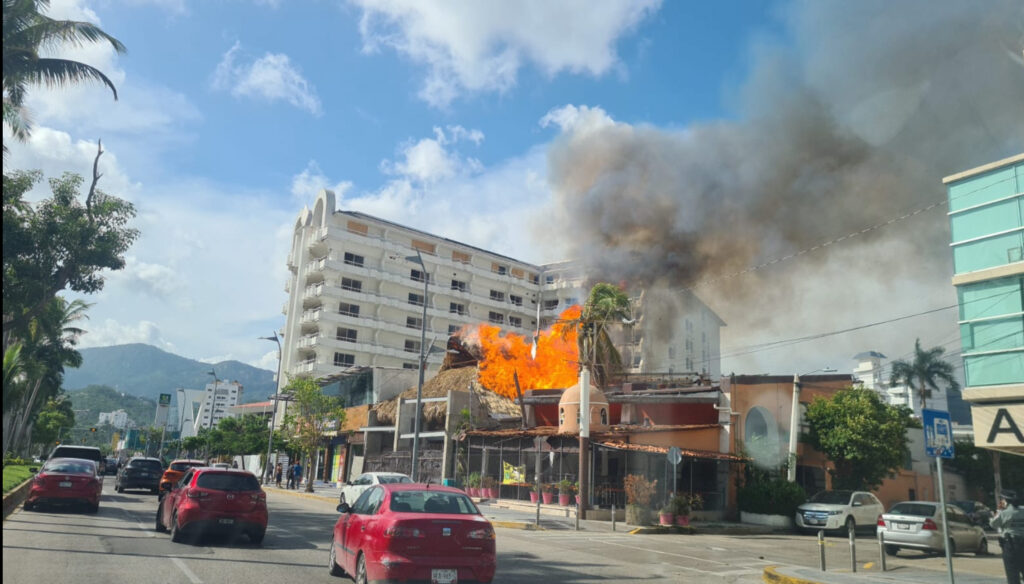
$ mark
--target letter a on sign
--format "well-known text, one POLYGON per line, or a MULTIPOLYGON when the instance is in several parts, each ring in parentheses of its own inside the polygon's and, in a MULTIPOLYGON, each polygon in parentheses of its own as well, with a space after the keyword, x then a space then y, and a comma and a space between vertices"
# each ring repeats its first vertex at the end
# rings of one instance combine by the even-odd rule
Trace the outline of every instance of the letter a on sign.
POLYGON ((1006 433, 1013 435, 1019 443, 1024 444, 1024 436, 1018 424, 1011 415, 1007 407, 999 407, 996 413, 988 435, 986 442, 991 444, 995 442, 998 435, 1006 433))

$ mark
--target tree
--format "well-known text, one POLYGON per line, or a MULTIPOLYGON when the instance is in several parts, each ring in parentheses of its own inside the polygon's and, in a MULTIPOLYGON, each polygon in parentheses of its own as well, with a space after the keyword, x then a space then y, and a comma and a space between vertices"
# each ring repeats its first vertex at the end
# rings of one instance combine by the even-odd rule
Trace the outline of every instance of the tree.
MULTIPOLYGON (((964 479, 969 493, 963 498, 976 498, 983 501, 994 508, 996 502, 994 498, 995 487, 993 457, 994 451, 974 445, 972 441, 959 441, 955 444, 954 457, 950 464, 964 479)), ((1001 485, 1008 487, 1016 485, 1024 485, 1024 457, 1004 454, 1000 460, 1001 485)))
POLYGON ((809 429, 805 439, 811 446, 825 454, 836 467, 830 471, 833 477, 833 487, 837 489, 858 489, 871 490, 879 486, 886 476, 903 465, 909 453, 907 430, 917 425, 909 409, 901 406, 891 406, 884 403, 874 390, 860 388, 847 388, 828 398, 817 397, 807 408, 806 417, 809 429))
POLYGON ((49 181, 53 196, 33 206, 25 201, 26 194, 43 178, 40 171, 14 171, 3 175, 3 334, 4 350, 24 334, 30 321, 39 315, 59 292, 67 288, 77 292, 92 293, 102 289, 104 281, 101 271, 105 269, 118 270, 125 266, 123 255, 138 236, 138 231, 125 225, 136 215, 131 203, 106 194, 96 188, 100 176, 97 167, 101 149, 94 162, 93 179, 83 202, 78 192, 84 181, 81 176, 70 172, 49 181))
POLYGON ((591 290, 578 318, 570 321, 564 330, 573 330, 578 328, 577 342, 580 365, 588 367, 593 373, 595 382, 598 386, 605 387, 613 377, 622 371, 621 357, 610 336, 610 325, 630 322, 631 312, 629 297, 619 288, 609 283, 597 283, 591 290))
POLYGON ((66 395, 61 394, 54 398, 50 398, 36 416, 35 420, 32 426, 32 437, 35 444, 44 446, 44 451, 57 440, 63 430, 69 430, 75 426, 75 415, 70 401, 66 395))
POLYGON ((293 404, 285 418, 285 427, 290 438, 290 445, 305 456, 307 473, 306 492, 312 492, 311 472, 308 461, 312 459, 326 438, 325 433, 331 430, 337 430, 343 425, 346 416, 343 402, 340 397, 324 395, 317 381, 307 376, 293 378, 281 393, 291 394, 293 404))
POLYGON ((940 391, 939 381, 945 382, 951 390, 957 390, 959 386, 953 373, 953 366, 942 359, 945 349, 941 347, 934 347, 926 351, 921 348, 920 339, 916 339, 914 357, 912 361, 895 360, 892 364, 892 369, 890 381, 891 386, 903 383, 917 390, 922 409, 926 408, 926 399, 932 395, 932 391, 940 391))
MULTIPOLYGON (((24 141, 30 136, 31 124, 24 106, 30 85, 44 85, 50 87, 60 87, 87 81, 98 81, 109 87, 116 101, 118 92, 112 81, 98 69, 77 61, 39 55, 62 45, 81 46, 87 44, 109 44, 118 54, 127 51, 122 43, 92 23, 66 20, 57 20, 43 14, 49 7, 49 0, 3 0, 3 121, 17 140, 24 141)), ((8 149, 5 143, 2 150, 6 156, 8 149)))

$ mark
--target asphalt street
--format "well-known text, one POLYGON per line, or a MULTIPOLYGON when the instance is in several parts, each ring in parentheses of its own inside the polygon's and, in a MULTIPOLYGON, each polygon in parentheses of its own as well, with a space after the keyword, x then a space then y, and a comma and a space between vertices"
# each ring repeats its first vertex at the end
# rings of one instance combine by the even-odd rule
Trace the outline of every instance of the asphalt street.
MULTIPOLYGON (((333 502, 267 489, 271 520, 263 546, 254 546, 245 539, 205 538, 192 545, 172 543, 167 534, 154 531, 157 498, 145 492, 113 493, 113 479, 107 479, 99 513, 93 516, 78 510, 15 511, 3 524, 3 582, 66 582, 98 584, 149 582, 245 584, 299 582, 348 582, 328 575, 327 562, 331 528, 337 516, 333 502)), ((730 584, 760 583, 765 565, 817 566, 817 546, 813 537, 780 534, 750 536, 700 535, 632 535, 624 530, 592 529, 576 533, 572 520, 545 519, 546 530, 534 531, 498 527, 498 584, 614 582, 703 582, 730 584)), ((1000 558, 960 555, 955 562, 957 571, 1001 581, 1000 558)), ((892 563, 934 570, 937 582, 944 579, 943 559, 908 554, 892 563)), ((830 562, 837 567, 849 562, 848 546, 842 538, 830 538, 827 548, 830 562)), ((870 537, 858 539, 860 562, 878 561, 870 537)), ((497 520, 527 519, 527 515, 483 506, 483 512, 497 520)))

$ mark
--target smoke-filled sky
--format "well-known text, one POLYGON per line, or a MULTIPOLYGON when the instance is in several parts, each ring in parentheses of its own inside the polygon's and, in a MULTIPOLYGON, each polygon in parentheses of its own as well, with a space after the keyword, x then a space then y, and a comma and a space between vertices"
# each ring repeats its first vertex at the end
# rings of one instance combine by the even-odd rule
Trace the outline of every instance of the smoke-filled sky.
POLYGON ((276 347, 258 339, 283 325, 285 262, 294 218, 321 188, 334 188, 341 208, 357 210, 539 264, 579 255, 609 277, 691 289, 727 322, 722 341, 722 372, 804 373, 828 367, 849 372, 854 354, 868 349, 903 358, 919 336, 925 345, 958 348, 951 269, 943 176, 1024 151, 1024 6, 1017 0, 933 0, 826 2, 728 0, 711 3, 570 0, 505 3, 357 0, 299 3, 178 0, 52 0, 52 16, 98 22, 130 49, 121 57, 99 46, 61 52, 101 68, 119 86, 118 102, 101 86, 34 90, 28 103, 36 129, 29 143, 13 143, 4 167, 90 173, 96 138, 104 140, 101 188, 136 204, 141 237, 128 254, 126 270, 109 274, 103 292, 92 295, 84 347, 143 341, 188 357, 213 361, 232 358, 275 369, 276 347), (935 309, 940 310, 874 327, 859 327, 935 309), (858 328, 796 344, 786 340, 858 328))

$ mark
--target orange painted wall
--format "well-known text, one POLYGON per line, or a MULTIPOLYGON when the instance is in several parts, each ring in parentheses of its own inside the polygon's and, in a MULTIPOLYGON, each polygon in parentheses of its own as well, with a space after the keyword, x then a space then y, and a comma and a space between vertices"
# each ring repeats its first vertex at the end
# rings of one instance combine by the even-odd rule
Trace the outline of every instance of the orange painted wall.
POLYGON ((677 446, 684 449, 718 451, 720 427, 693 430, 681 430, 650 432, 640 432, 631 434, 630 439, 631 443, 666 447, 677 446))

